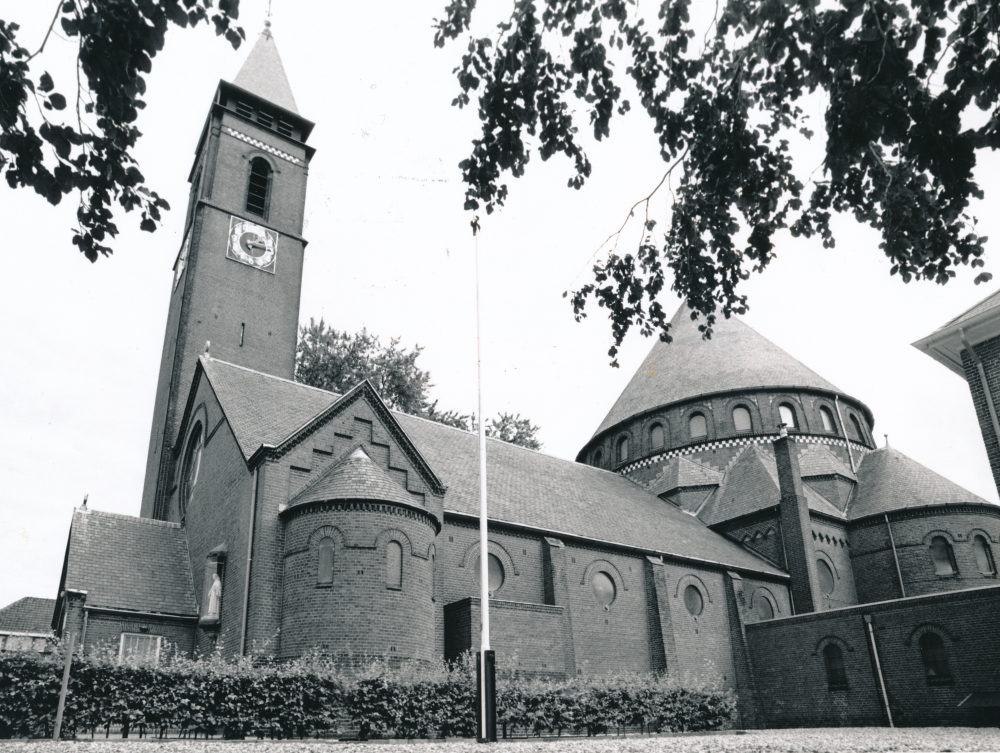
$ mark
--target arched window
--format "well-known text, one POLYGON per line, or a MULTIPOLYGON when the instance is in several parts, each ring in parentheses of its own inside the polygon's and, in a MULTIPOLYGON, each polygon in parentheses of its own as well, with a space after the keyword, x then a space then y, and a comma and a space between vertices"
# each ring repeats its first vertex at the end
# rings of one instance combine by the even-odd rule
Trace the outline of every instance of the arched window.
POLYGON ((790 404, 784 403, 779 405, 779 411, 780 421, 785 424, 788 429, 794 429, 798 427, 796 419, 796 414, 793 407, 790 404))
POLYGON ((769 599, 762 595, 759 595, 756 600, 755 610, 759 620, 764 621, 773 619, 774 615, 774 611, 769 599))
POLYGON ((601 449, 597 449, 593 456, 593 465, 598 468, 602 467, 603 458, 603 454, 601 449))
POLYGON ((824 431, 831 433, 835 432, 835 426, 832 414, 829 409, 824 406, 820 406, 820 414, 822 421, 824 431))
MULTIPOLYGON (((488 553, 488 586, 489 596, 491 597, 503 586, 505 579, 505 572, 502 563, 498 557, 491 553, 488 553)), ((474 570, 477 586, 480 582, 481 574, 481 558, 477 557, 474 570)))
POLYGON ((388 588, 401 589, 402 573, 402 545, 398 542, 394 540, 387 543, 386 554, 386 584, 388 588))
POLYGON ((657 423, 652 426, 650 430, 650 444, 652 449, 658 449, 663 447, 664 443, 664 429, 662 424, 657 423))
POLYGON ((616 587, 613 579, 607 572, 599 571, 594 573, 591 579, 591 585, 592 591, 596 599, 605 609, 609 608, 616 598, 616 587))
POLYGON ((856 416, 850 414, 850 419, 852 423, 855 434, 859 441, 864 441, 865 437, 860 424, 856 416))
POLYGON ((835 577, 829 565, 823 559, 818 559, 816 564, 819 584, 821 590, 824 594, 829 595, 833 593, 835 589, 835 577))
POLYGON ((704 599, 699 589, 692 584, 687 586, 684 592, 684 603, 687 610, 691 615, 697 617, 703 612, 704 606, 704 599))
POLYGON ((735 429, 737 432, 748 432, 752 430, 751 416, 749 410, 743 406, 737 406, 732 413, 735 429))
POLYGON ((848 685, 842 650, 838 644, 830 643, 824 647, 823 652, 824 663, 828 682, 828 690, 844 690, 848 688, 848 685))
POLYGON ((623 463, 627 461, 629 456, 628 437, 623 437, 618 440, 617 447, 617 458, 619 463, 623 463))
POLYGON ((930 547, 932 559, 935 569, 935 575, 947 576, 955 574, 957 570, 951 545, 949 541, 943 536, 934 536, 931 540, 930 547))
POLYGON ((191 433, 185 455, 179 500, 179 512, 181 519, 186 515, 186 511, 191 500, 193 492, 198 476, 203 446, 202 439, 202 426, 199 421, 191 433))
POLYGON ((975 535, 973 542, 974 552, 978 568, 981 574, 986 575, 996 575, 996 569, 990 545, 982 535, 975 535))
POLYGON ((920 637, 919 643, 927 681, 929 685, 941 685, 953 683, 943 639, 935 633, 929 632, 920 637))
POLYGON ((255 157, 250 164, 251 170, 248 184, 245 208, 247 212, 263 217, 266 213, 272 172, 269 162, 261 157, 255 157))
POLYGON ((696 413, 689 419, 689 429, 691 439, 698 439, 707 437, 707 422, 705 416, 700 413, 696 413))
POLYGON ((318 554, 318 584, 325 585, 332 584, 333 580, 334 552, 334 540, 330 537, 325 537, 319 541, 318 554))

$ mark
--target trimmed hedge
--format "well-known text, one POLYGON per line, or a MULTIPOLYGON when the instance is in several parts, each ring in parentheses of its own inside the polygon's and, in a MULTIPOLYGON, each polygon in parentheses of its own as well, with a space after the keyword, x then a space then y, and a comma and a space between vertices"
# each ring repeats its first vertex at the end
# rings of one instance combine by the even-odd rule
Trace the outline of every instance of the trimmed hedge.
MULTIPOLYGON (((89 657, 73 661, 62 736, 121 727, 124 734, 139 729, 152 736, 162 736, 168 729, 240 739, 250 737, 278 739, 325 736, 350 729, 363 738, 475 737, 475 663, 465 660, 450 667, 415 665, 392 669, 379 660, 341 663, 320 656, 284 664, 255 665, 250 661, 227 662, 215 657, 193 661, 176 657, 160 666, 127 664, 112 660, 89 657)), ((591 735, 628 727, 651 731, 683 731, 730 727, 736 704, 732 692, 681 689, 667 680, 650 676, 628 675, 558 681, 528 678, 501 671, 498 680, 498 725, 506 736, 575 733, 591 735)), ((62 672, 62 660, 57 652, 48 658, 27 654, 0 654, 0 738, 51 737, 62 672)))

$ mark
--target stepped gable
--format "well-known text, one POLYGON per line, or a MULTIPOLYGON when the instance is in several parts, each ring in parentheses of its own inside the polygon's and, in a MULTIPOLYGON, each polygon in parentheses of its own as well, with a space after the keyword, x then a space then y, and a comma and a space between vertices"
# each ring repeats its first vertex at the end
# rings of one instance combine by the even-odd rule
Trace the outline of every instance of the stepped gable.
POLYGON ((51 625, 56 605, 56 600, 36 597, 25 597, 0 609, 0 632, 35 633, 52 633, 51 625))
MULTIPOLYGON (((772 453, 755 444, 750 444, 740 455, 726 473, 723 483, 707 502, 697 516, 710 526, 779 505, 781 496, 776 462, 772 453)), ((803 485, 803 492, 810 510, 841 519, 845 516, 840 509, 810 487, 803 485)))
POLYGON ((939 505, 992 505, 987 501, 952 482, 891 447, 885 447, 866 454, 858 470, 858 488, 854 498, 847 510, 849 518, 853 521, 870 516, 903 509, 939 505))
MULTIPOLYGON (((263 444, 276 445, 341 398, 338 394, 265 374, 254 370, 202 356, 198 363, 207 376, 245 458, 249 458, 263 444)), ((196 383, 190 393, 196 395, 196 383)))
POLYGON ((857 482, 858 478, 855 473, 832 452, 826 444, 814 444, 803 454, 799 458, 801 478, 835 475, 857 482))
POLYGON ((681 456, 675 456, 667 461, 664 465, 661 472, 647 487, 652 494, 659 496, 675 489, 689 487, 720 485, 723 478, 723 473, 681 456))
POLYGON ((101 607, 170 615, 195 616, 197 611, 186 533, 180 524, 157 520, 96 511, 78 509, 73 514, 64 574, 58 590, 73 589, 87 592, 86 604, 90 607, 101 607))
POLYGON ((596 431, 596 435, 638 414, 668 404, 702 395, 730 390, 766 387, 811 388, 841 393, 838 389, 735 317, 729 319, 719 316, 715 323, 711 340, 704 340, 697 327, 705 321, 701 316, 696 323, 691 320, 691 309, 685 304, 678 309, 671 321, 670 333, 674 340, 668 344, 657 340, 644 361, 596 431))
POLYGON ((278 106, 298 115, 297 107, 280 56, 269 28, 265 27, 232 84, 278 106))
MULTIPOLYGON (((489 518, 493 521, 529 527, 553 536, 575 536, 642 549, 646 551, 710 561, 772 575, 784 575, 781 570, 707 528, 701 521, 662 501, 631 480, 616 474, 491 439, 487 439, 487 471, 489 518)), ((444 512, 479 516, 478 435, 405 414, 395 413, 399 423, 448 487, 444 512)))
POLYGON ((289 508, 308 503, 331 500, 368 500, 394 502, 419 509, 424 509, 417 501, 370 458, 363 448, 358 447, 320 476, 316 481, 309 485, 293 498, 289 504, 289 508))

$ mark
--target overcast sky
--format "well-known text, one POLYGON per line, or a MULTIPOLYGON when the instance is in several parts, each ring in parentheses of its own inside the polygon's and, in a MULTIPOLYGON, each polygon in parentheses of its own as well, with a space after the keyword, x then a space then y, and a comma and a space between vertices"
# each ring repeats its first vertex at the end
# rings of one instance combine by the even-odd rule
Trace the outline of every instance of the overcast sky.
MULTIPOLYGON (((89 264, 70 243, 76 202, 51 207, 34 194, 0 187, 0 210, 6 250, 0 288, 0 607, 26 595, 55 598, 72 510, 89 492, 91 509, 138 515, 174 258, 178 250, 194 149, 219 78, 233 79, 262 27, 267 1, 242 0, 241 19, 249 42, 236 53, 205 26, 194 32, 170 29, 165 50, 153 60, 137 155, 149 186, 167 198, 174 208, 156 234, 140 233, 137 217, 121 215, 114 257, 89 264)), ((320 318, 349 333, 360 329, 425 347, 419 363, 431 372, 440 408, 471 412, 476 408, 475 251, 458 167, 479 124, 474 110, 450 107, 458 88, 451 73, 465 47, 461 40, 443 51, 433 48, 432 18, 441 15, 446 0, 395 3, 308 3, 301 0, 275 0, 272 28, 301 114, 316 122, 304 234, 308 240, 300 319, 320 318)), ((480 239, 485 413, 518 412, 540 426, 546 452, 570 460, 588 440, 653 343, 631 334, 620 355, 621 369, 609 368, 610 327, 597 308, 579 325, 562 293, 589 281, 589 262, 602 241, 621 225, 632 203, 655 187, 664 170, 648 120, 637 110, 612 122, 610 141, 587 144, 594 176, 581 192, 566 188, 572 165, 566 159, 531 160, 525 178, 508 181, 512 197, 501 213, 485 220, 480 239)), ((875 412, 875 436, 984 498, 998 501, 966 383, 909 345, 998 288, 997 282, 976 286, 967 267, 947 286, 890 279, 877 235, 842 217, 834 251, 784 234, 777 238, 778 257, 767 272, 743 285, 752 305, 745 322, 875 412)), ((4 4, 4 17, 21 23, 21 44, 37 48, 55 6, 35 0, 4 4)), ((980 160, 988 201, 978 206, 981 232, 999 239, 997 159, 980 160)), ((58 90, 69 94, 70 68, 60 67, 75 46, 54 37, 38 65, 53 72, 58 90)), ((800 149, 804 177, 820 162, 821 151, 800 149)), ((822 134, 822 103, 811 103, 812 129, 822 134)), ((669 194, 659 194, 653 214, 664 218, 669 194)), ((624 237, 620 251, 634 244, 635 232, 624 237)), ((1000 273, 995 252, 986 267, 1000 273)))

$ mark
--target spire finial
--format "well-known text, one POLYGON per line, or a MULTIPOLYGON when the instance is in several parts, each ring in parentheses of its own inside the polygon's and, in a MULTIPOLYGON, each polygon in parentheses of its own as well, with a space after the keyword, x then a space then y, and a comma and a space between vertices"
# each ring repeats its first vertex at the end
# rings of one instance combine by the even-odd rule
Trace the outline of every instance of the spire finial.
POLYGON ((887 448, 891 447, 890 446, 888 438, 888 433, 884 434, 885 440, 885 447, 887 448))
POLYGON ((205 346, 204 355, 207 358, 211 358, 210 351, 210 341, 206 340, 205 346))
POLYGON ((85 495, 83 501, 80 508, 83 511, 87 511, 87 502, 89 497, 89 493, 85 495))

